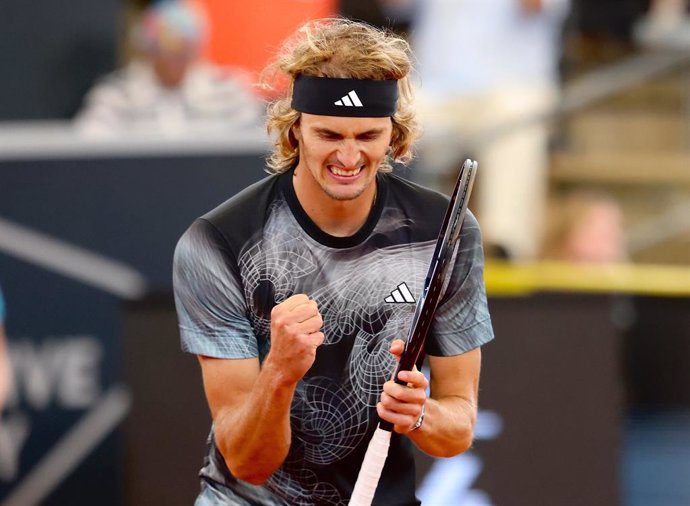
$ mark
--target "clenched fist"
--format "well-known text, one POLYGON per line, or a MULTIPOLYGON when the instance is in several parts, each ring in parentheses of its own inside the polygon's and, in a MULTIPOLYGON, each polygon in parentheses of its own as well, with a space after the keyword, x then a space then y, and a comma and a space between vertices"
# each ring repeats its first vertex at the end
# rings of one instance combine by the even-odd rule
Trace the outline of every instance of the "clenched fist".
POLYGON ((295 294, 274 307, 271 313, 271 347, 266 359, 266 365, 275 369, 285 381, 295 383, 300 380, 313 364, 318 346, 324 342, 324 334, 320 330, 323 324, 323 320, 318 310, 316 302, 303 294, 295 294))

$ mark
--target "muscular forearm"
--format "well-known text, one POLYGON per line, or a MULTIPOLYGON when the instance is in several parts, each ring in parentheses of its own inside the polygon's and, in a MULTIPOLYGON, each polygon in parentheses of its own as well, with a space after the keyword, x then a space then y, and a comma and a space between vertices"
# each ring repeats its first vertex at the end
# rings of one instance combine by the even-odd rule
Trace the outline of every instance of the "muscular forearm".
POLYGON ((422 426, 417 430, 407 433, 419 449, 430 455, 437 457, 452 457, 465 451, 471 447, 476 416, 476 408, 470 404, 467 400, 460 397, 448 397, 438 400, 428 398, 425 404, 425 417, 422 426))
POLYGON ((285 381, 280 374, 267 364, 262 370, 252 390, 241 404, 234 409, 225 409, 217 414, 214 420, 214 427, 216 443, 232 474, 239 479, 255 484, 261 484, 282 464, 289 450, 291 435, 289 416, 290 408, 296 384, 285 381))
POLYGON ((324 323, 315 302, 303 294, 296 294, 275 306, 271 313, 271 349, 260 366, 258 358, 223 360, 200 357, 207 398, 212 411, 216 444, 230 470, 235 477, 253 484, 261 484, 280 466, 286 457, 291 444, 290 411, 296 385, 313 365, 318 347, 323 343, 324 335, 319 330, 324 323))

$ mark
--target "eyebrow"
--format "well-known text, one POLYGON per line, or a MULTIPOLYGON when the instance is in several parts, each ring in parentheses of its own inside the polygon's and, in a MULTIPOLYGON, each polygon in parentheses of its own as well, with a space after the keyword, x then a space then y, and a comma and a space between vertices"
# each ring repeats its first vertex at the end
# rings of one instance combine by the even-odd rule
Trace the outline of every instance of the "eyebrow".
MULTIPOLYGON (((313 127, 313 131, 317 134, 322 135, 334 137, 344 137, 341 133, 331 130, 327 128, 319 127, 313 127)), ((383 133, 384 129, 382 128, 376 128, 355 134, 356 137, 366 136, 379 135, 383 133)))

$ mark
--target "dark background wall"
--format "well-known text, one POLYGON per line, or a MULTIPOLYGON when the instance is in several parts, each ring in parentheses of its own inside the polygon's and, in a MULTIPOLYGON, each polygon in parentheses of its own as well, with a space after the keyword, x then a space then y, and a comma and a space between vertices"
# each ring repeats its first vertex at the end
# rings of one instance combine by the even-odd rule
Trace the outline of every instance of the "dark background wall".
POLYGON ((0 5, 0 113, 0 120, 71 118, 78 108, 85 93, 99 76, 115 68, 118 42, 118 30, 121 25, 123 0, 34 0, 30 2, 19 0, 1 0, 0 5))
MULTIPOLYGON (((125 437, 133 451, 126 450, 119 426, 105 434, 73 470, 61 463, 57 468, 68 473, 39 503, 48 505, 191 504, 191 499, 179 502, 166 500, 177 488, 160 491, 149 501, 132 474, 152 483, 152 475, 163 481, 183 475, 190 494, 199 487, 196 476, 201 460, 204 436, 209 424, 195 358, 181 354, 174 317, 160 324, 154 313, 143 316, 129 340, 123 340, 122 301, 117 297, 0 250, 0 281, 9 312, 5 323, 15 374, 16 394, 0 413, 0 437, 14 438, 18 452, 10 457, 1 445, 0 454, 17 468, 10 473, 0 458, 0 503, 23 506, 32 502, 11 502, 30 480, 81 421, 98 414, 108 394, 123 386, 129 394, 133 406, 125 437), (169 414, 178 409, 200 421, 200 435, 183 441, 179 433, 169 433, 173 428, 190 433, 169 414), (180 371, 186 366, 191 391, 179 393, 167 387, 161 371, 180 371), (76 395, 69 385, 92 384, 98 391, 76 405, 64 402, 76 395), (188 452, 184 459, 167 459, 154 469, 148 463, 159 458, 156 447, 188 452), (151 392, 131 387, 123 374, 145 374, 151 392), (140 421, 156 422, 156 427, 141 431, 140 421), (194 394, 196 412, 184 403, 194 394), (147 500, 127 502, 132 493, 147 500), (122 361, 125 347, 132 361, 122 361)), ((150 290, 170 290, 172 278, 172 257, 176 241, 192 220, 265 175, 261 151, 244 155, 196 155, 173 152, 163 155, 0 160, 0 218, 66 243, 129 265, 143 275, 150 290)), ((82 441, 88 434, 81 430, 77 434, 82 441)), ((47 473, 38 472, 44 484, 47 473)))

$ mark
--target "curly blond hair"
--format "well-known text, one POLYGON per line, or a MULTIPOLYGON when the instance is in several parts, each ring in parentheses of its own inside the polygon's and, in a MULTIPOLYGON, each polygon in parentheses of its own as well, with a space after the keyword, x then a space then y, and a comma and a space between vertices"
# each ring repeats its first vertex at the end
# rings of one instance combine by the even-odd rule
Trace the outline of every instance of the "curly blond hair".
POLYGON ((405 40, 396 35, 361 22, 340 18, 329 18, 310 22, 301 27, 293 38, 287 41, 276 59, 264 72, 263 81, 264 88, 271 89, 281 76, 289 78, 286 95, 269 104, 267 114, 267 127, 269 134, 276 134, 273 144, 273 151, 267 159, 268 172, 281 174, 296 165, 299 159, 298 144, 291 128, 299 121, 301 113, 290 107, 294 80, 300 74, 319 77, 383 80, 397 80, 399 94, 396 111, 392 118, 392 136, 389 154, 379 168, 383 171, 391 171, 390 160, 405 164, 413 158, 412 145, 420 132, 412 105, 413 97, 409 77, 412 68, 410 46, 405 40))

